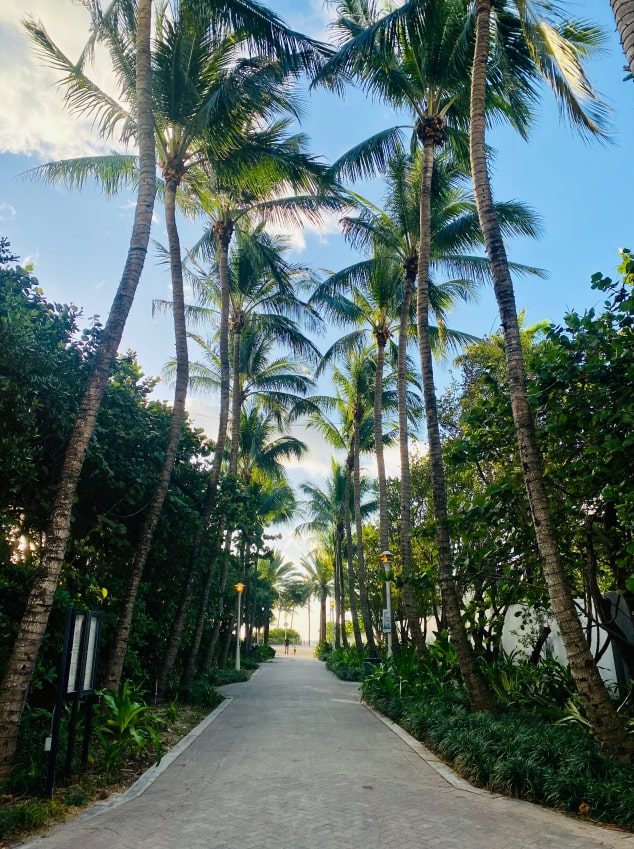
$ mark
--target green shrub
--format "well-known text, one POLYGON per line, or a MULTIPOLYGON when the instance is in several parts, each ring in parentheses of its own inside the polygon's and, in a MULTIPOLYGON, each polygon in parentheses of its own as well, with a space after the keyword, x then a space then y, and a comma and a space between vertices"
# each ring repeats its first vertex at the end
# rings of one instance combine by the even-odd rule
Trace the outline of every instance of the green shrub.
POLYGON ((225 669, 213 669, 210 675, 216 687, 228 684, 247 681, 249 677, 249 671, 243 668, 236 670, 230 667, 226 667, 225 669))
POLYGON ((578 725, 563 725, 546 721, 529 707, 509 709, 499 715, 470 713, 466 695, 460 687, 453 685, 439 695, 430 690, 412 696, 401 693, 392 668, 386 664, 364 680, 362 690, 364 700, 401 725, 449 764, 463 777, 475 785, 500 793, 545 804, 567 812, 578 813, 580 805, 588 805, 590 818, 634 830, 634 766, 620 763, 600 750, 588 732, 578 725))
POLYGON ((46 825, 51 817, 55 803, 50 801, 31 799, 14 804, 0 807, 0 840, 4 841, 19 834, 23 831, 34 831, 46 825))
POLYGON ((286 629, 282 628, 270 628, 268 638, 269 644, 283 644, 287 636, 292 644, 301 644, 301 636, 296 630, 289 628, 286 629))
POLYGON ((500 659, 485 667, 485 675, 501 706, 524 708, 548 719, 562 717, 567 703, 575 696, 575 687, 569 668, 552 659, 543 659, 536 665, 525 659, 518 659, 515 654, 508 655, 504 654, 500 659))
POLYGON ((353 647, 343 647, 330 652, 326 660, 326 664, 327 668, 336 674, 341 680, 355 681, 359 681, 363 680, 364 674, 364 661, 367 656, 366 651, 359 651, 353 647))
POLYGON ((212 672, 198 678, 188 687, 183 692, 183 699, 188 704, 205 708, 212 710, 222 701, 222 697, 217 691, 215 686, 217 683, 216 675, 212 672))
POLYGON ((313 653, 316 658, 323 661, 327 660, 333 650, 332 644, 327 641, 320 641, 317 645, 313 653))
POLYGON ((272 646, 268 645, 257 645, 255 656, 258 662, 266 662, 272 659, 276 654, 275 650, 272 646))
POLYGON ((152 715, 150 709, 142 698, 140 688, 125 680, 117 691, 106 691, 101 694, 102 698, 95 716, 94 729, 102 750, 105 772, 111 772, 118 769, 126 758, 143 754, 151 754, 158 763, 163 753, 163 745, 157 730, 160 721, 152 715))

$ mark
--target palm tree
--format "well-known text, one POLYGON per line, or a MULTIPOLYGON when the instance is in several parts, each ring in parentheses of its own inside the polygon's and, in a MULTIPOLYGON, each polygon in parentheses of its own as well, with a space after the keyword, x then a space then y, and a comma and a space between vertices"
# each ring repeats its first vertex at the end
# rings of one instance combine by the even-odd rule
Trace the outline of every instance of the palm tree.
POLYGON ((300 559, 300 564, 306 573, 306 582, 310 593, 309 598, 314 597, 319 600, 320 609, 319 630, 319 643, 326 643, 327 605, 327 599, 332 590, 332 580, 333 576, 332 565, 332 553, 327 551, 326 542, 324 545, 312 550, 300 559))
MULTIPOLYGON (((331 276, 316 289, 311 302, 320 305, 328 318, 342 324, 363 322, 363 326, 337 341, 325 355, 325 360, 363 343, 371 335, 377 347, 377 381, 375 389, 375 427, 380 513, 379 529, 381 551, 388 547, 387 496, 379 439, 381 428, 381 384, 385 349, 391 352, 391 359, 407 366, 406 345, 414 326, 404 322, 399 341, 399 357, 395 356, 393 339, 405 314, 401 306, 404 299, 409 299, 416 274, 419 219, 418 210, 421 158, 400 152, 388 161, 385 211, 368 203, 359 216, 342 218, 343 230, 354 247, 371 252, 371 256, 331 276)), ((478 286, 490 280, 488 261, 468 252, 482 244, 474 200, 465 188, 466 176, 450 152, 446 151, 435 160, 433 180, 431 223, 432 228, 429 297, 437 327, 429 327, 433 350, 438 354, 469 340, 468 336, 447 328, 447 312, 458 297, 468 301, 478 286), (450 279, 442 284, 434 282, 439 275, 450 279)), ((398 379, 400 428, 401 478, 401 556, 405 577, 411 572, 410 490, 409 481, 408 416, 412 417, 415 409, 412 393, 407 394, 404 367, 398 379)), ((499 214, 506 233, 537 234, 536 217, 520 203, 498 203, 499 214)), ((406 579, 403 589, 403 598, 413 638, 420 652, 424 646, 411 589, 406 579)), ((540 273, 535 269, 513 264, 513 268, 520 272, 540 273)))
MULTIPOLYGON (((253 232, 246 229, 239 231, 236 248, 222 273, 225 262, 222 254, 215 275, 200 274, 191 278, 198 296, 198 304, 187 311, 189 320, 199 322, 216 318, 219 300, 222 315, 227 290, 230 309, 227 325, 233 336, 232 353, 226 365, 234 364, 231 391, 231 447, 228 472, 237 475, 241 408, 252 393, 263 399, 270 410, 277 409, 281 427, 283 415, 299 402, 312 386, 303 358, 316 358, 317 350, 301 331, 294 317, 310 316, 295 290, 302 288, 305 269, 286 263, 283 257, 287 245, 283 239, 270 237, 259 227, 253 232), (282 357, 269 363, 270 350, 276 345, 285 344, 299 357, 293 365, 282 357), (221 283, 220 294, 214 284, 216 277, 222 279, 223 274, 227 275, 226 287, 221 283)), ((217 444, 207 493, 200 517, 201 526, 192 550, 188 576, 168 645, 159 682, 159 692, 165 693, 177 654, 200 565, 203 540, 212 514, 220 465, 218 458, 224 454, 224 437, 220 431, 227 429, 227 415, 217 434, 223 441, 217 444)), ((198 335, 197 340, 212 358, 214 368, 211 372, 205 363, 195 365, 194 387, 206 390, 220 382, 222 407, 225 378, 228 370, 223 364, 222 348, 229 350, 228 339, 223 341, 223 321, 221 317, 219 332, 220 355, 217 361, 211 348, 198 335)), ((215 572, 215 564, 207 573, 203 598, 205 604, 215 572)), ((225 583, 229 559, 225 555, 219 582, 225 583)), ((226 530, 222 517, 216 533, 220 540, 226 530)), ((225 541, 225 550, 230 550, 231 541, 229 534, 225 541)))
POLYGON ((536 437, 535 426, 527 401, 527 384, 515 298, 504 245, 494 208, 487 168, 485 101, 487 94, 487 68, 496 63, 496 51, 502 54, 507 67, 523 73, 522 84, 529 89, 540 76, 551 85, 562 108, 584 134, 604 134, 604 111, 583 70, 582 59, 596 42, 597 29, 567 25, 566 21, 546 16, 552 4, 540 3, 528 6, 508 2, 494 12, 491 0, 476 0, 476 34, 471 87, 471 129, 470 144, 471 166, 479 218, 491 267, 503 331, 512 410, 524 479, 532 514, 536 537, 553 611, 559 626, 573 676, 594 735, 606 750, 621 758, 630 758, 633 748, 595 665, 568 586, 550 513, 541 457, 536 437), (515 36, 511 46, 492 36, 501 32, 494 26, 495 14, 506 13, 505 33, 515 36), (514 31, 509 30, 509 13, 516 14, 514 31), (517 62, 508 64, 517 56, 517 62))
POLYGON ((630 74, 634 76, 634 0, 610 0, 616 23, 629 68, 630 74))
MULTIPOLYGON (((284 424, 280 419, 279 412, 270 413, 258 401, 253 401, 241 411, 237 473, 246 494, 257 495, 258 519, 262 524, 290 519, 293 513, 294 498, 282 497, 288 488, 284 463, 291 459, 300 460, 308 447, 298 439, 280 431, 284 424), (275 499, 268 496, 276 493, 275 499)), ((196 626, 182 683, 187 686, 193 679, 205 621, 208 617, 209 597, 215 570, 209 570, 203 589, 196 626)), ((224 591, 227 577, 224 565, 229 560, 225 556, 219 582, 220 597, 224 591)), ((245 569, 242 578, 247 584, 248 595, 248 575, 245 569)), ((220 608, 217 619, 223 613, 220 608)))
MULTIPOLYGON (((273 112, 293 109, 284 86, 290 67, 282 70, 277 57, 272 61, 266 57, 243 58, 244 48, 250 43, 250 33, 233 31, 221 39, 210 32, 209 16, 194 3, 181 2, 167 15, 167 6, 159 20, 155 56, 154 82, 159 160, 165 186, 164 203, 172 286, 172 308, 176 345, 176 370, 171 430, 155 495, 147 516, 136 553, 107 676, 108 685, 116 687, 121 676, 138 583, 142 574, 169 484, 185 414, 185 403, 188 381, 188 360, 182 261, 176 218, 177 193, 192 173, 191 183, 196 184, 197 169, 204 161, 223 161, 229 148, 234 154, 239 142, 230 142, 231 137, 239 137, 246 122, 253 122, 255 114, 261 120, 273 112)), ((222 451, 223 443, 218 443, 218 452, 222 451)))
MULTIPOLYGON (((294 578, 296 573, 294 565, 285 561, 284 556, 279 550, 274 550, 268 558, 261 558, 258 562, 258 570, 260 577, 266 581, 276 593, 278 601, 278 609, 280 609, 280 599, 283 594, 285 585, 289 580, 294 578)), ((269 623, 267 622, 265 626, 264 639, 264 645, 268 644, 269 634, 269 623)))
POLYGON ((330 475, 324 489, 313 483, 302 483, 300 488, 305 498, 303 509, 312 518, 296 527, 296 534, 308 533, 314 535, 331 537, 333 542, 333 564, 335 612, 335 647, 340 649, 342 640, 346 642, 345 627, 343 581, 343 546, 345 531, 346 469, 332 457, 330 475))
MULTIPOLYGON (((133 98, 137 127, 139 171, 135 216, 126 262, 115 298, 96 353, 93 367, 70 438, 40 558, 40 563, 2 683, 3 700, 0 709, 0 776, 8 773, 17 743, 19 722, 47 624, 64 557, 69 534, 74 497, 89 442, 93 434, 99 410, 145 261, 150 232, 156 186, 155 175, 155 155, 151 87, 151 0, 138 0, 134 43, 135 59, 135 73, 124 92, 133 98)), ((74 87, 71 78, 66 99, 72 107, 82 111, 85 105, 82 91, 74 87)), ((103 135, 112 136, 119 123, 117 119, 110 121, 102 112, 98 124, 103 135)), ((33 22, 29 28, 44 29, 33 22)), ((124 131, 122 140, 128 138, 124 131)))
MULTIPOLYGON (((138 545, 107 676, 109 685, 116 686, 120 677, 131 622, 134 599, 169 484, 185 414, 188 369, 181 255, 176 220, 176 196, 197 165, 206 159, 225 159, 238 145, 241 128, 256 115, 261 119, 291 108, 286 82, 303 68, 315 68, 315 44, 283 28, 277 19, 246 0, 224 4, 183 0, 170 6, 165 2, 157 16, 156 45, 153 55, 152 74, 156 148, 164 182, 164 205, 169 244, 177 366, 171 428, 155 495, 148 511, 138 545), (261 55, 251 56, 255 48, 261 55)), ((123 119, 127 138, 135 135, 134 117, 96 87, 84 74, 82 65, 74 66, 56 47, 41 27, 31 26, 31 34, 53 64, 64 69, 71 86, 107 126, 123 119)), ((115 0, 106 15, 94 14, 97 39, 105 42, 114 58, 119 76, 130 86, 134 76, 134 55, 129 36, 135 29, 134 5, 115 0)), ((111 191, 133 174, 129 158, 109 157, 97 159, 55 163, 37 170, 46 177, 81 184, 89 174, 96 174, 111 191)))
MULTIPOLYGON (((464 680, 474 709, 484 710, 493 707, 493 698, 475 662, 461 618, 453 576, 451 547, 448 532, 446 492, 433 372, 432 349, 429 327, 429 298, 428 277, 431 253, 431 200, 435 150, 446 143, 451 132, 456 150, 464 149, 464 133, 468 119, 468 104, 465 97, 468 47, 468 8, 464 0, 438 0, 432 4, 411 0, 380 18, 374 5, 362 0, 344 0, 338 9, 345 14, 337 22, 343 44, 337 55, 325 66, 322 77, 342 72, 357 76, 366 89, 399 107, 405 106, 413 112, 415 119, 415 134, 422 148, 422 163, 419 192, 419 232, 416 274, 419 284, 416 298, 418 339, 433 490, 440 579, 444 594, 445 613, 453 636, 464 680)), ((361 160, 363 168, 368 168, 366 152, 361 160)), ((496 107, 503 110, 507 105, 498 99, 496 107)))

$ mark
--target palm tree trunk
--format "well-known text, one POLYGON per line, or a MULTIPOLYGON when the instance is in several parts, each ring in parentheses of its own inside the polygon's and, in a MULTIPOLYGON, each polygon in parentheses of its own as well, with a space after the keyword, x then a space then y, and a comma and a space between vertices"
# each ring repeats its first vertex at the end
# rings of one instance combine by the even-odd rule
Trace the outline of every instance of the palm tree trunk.
POLYGON ((355 578, 353 563, 353 544, 351 518, 350 503, 351 475, 349 457, 346 466, 346 471, 344 503, 346 538, 346 548, 350 607, 356 648, 360 652, 363 647, 363 643, 358 620, 358 615, 356 599, 355 578))
POLYGON ((151 84, 151 0, 139 0, 137 14, 136 53, 137 114, 140 173, 134 221, 126 262, 107 322, 101 337, 92 372, 83 396, 67 449, 58 487, 46 532, 39 566, 0 689, 2 700, 0 707, 0 776, 8 775, 16 749, 20 719, 46 629, 62 566, 70 529, 72 509, 78 481, 106 387, 143 268, 149 240, 156 189, 154 131, 151 84))
POLYGON ((374 655, 376 648, 372 627, 371 613, 367 590, 365 555, 363 540, 363 526, 361 510, 361 485, 360 462, 360 420, 355 416, 353 436, 353 498, 357 551, 357 566, 360 600, 361 609, 368 648, 374 655))
MULTIPOLYGON (((192 548, 188 573, 180 605, 174 621, 164 657, 158 685, 159 697, 163 698, 166 692, 179 649, 196 582, 201 566, 201 556, 204 538, 209 529, 209 523, 215 506, 218 486, 225 449, 228 426, 230 403, 229 319, 230 303, 228 267, 228 253, 233 231, 233 226, 230 221, 228 225, 216 224, 214 230, 218 245, 218 270, 221 293, 221 303, 219 331, 220 387, 220 405, 218 429, 214 456, 204 503, 200 514, 199 527, 192 548)), ((222 529, 218 537, 222 537, 222 529)))
POLYGON ((630 73, 634 75, 634 0, 610 0, 616 23, 617 28, 628 64, 630 73))
MULTIPOLYGON (((407 347, 410 324, 410 310, 417 270, 417 262, 413 259, 407 263, 405 268, 406 282, 401 310, 398 346, 397 387, 399 434, 400 476, 400 549, 402 574, 410 575, 412 567, 411 544, 411 478, 409 456, 408 414, 407 407, 407 347)), ((382 550, 387 549, 387 542, 382 550)))
POLYGON ((458 596, 454 579, 451 547, 448 525, 448 513, 444 465, 438 418, 429 323, 429 291, 428 278, 431 250, 431 191, 435 148, 441 139, 443 130, 441 119, 432 117, 421 129, 424 153, 420 195, 420 239, 418 263, 417 327, 429 451, 431 483, 439 567, 439 581, 444 609, 465 687, 468 693, 472 710, 477 711, 493 710, 495 706, 494 698, 479 669, 462 620, 458 596))
POLYGON ((240 353, 242 333, 244 325, 244 315, 240 313, 233 318, 231 329, 233 340, 233 365, 231 427, 231 447, 229 469, 229 474, 236 476, 237 474, 239 449, 240 445, 240 419, 242 399, 240 372, 240 353))
POLYGON ((173 405, 170 431, 156 490, 144 521, 131 570, 124 604, 120 615, 106 678, 106 686, 113 690, 119 687, 129 639, 138 587, 150 552, 153 539, 167 494, 177 454, 184 421, 189 372, 185 315, 184 289, 180 243, 176 219, 176 194, 179 182, 177 178, 167 180, 165 199, 165 219, 169 247, 173 305, 172 309, 177 363, 173 405))
POLYGON ((196 665, 200 648, 205 622, 208 615, 209 599, 213 583, 217 570, 217 556, 214 556, 213 562, 209 566, 203 587, 196 626, 182 680, 182 685, 187 688, 194 680, 196 669, 196 665))
POLYGON ((325 590, 321 592, 320 601, 320 615, 319 638, 319 642, 322 644, 326 642, 327 606, 327 591, 325 590))
POLYGON ((335 534, 334 586, 335 608, 335 632, 333 636, 335 650, 341 648, 342 631, 341 627, 344 596, 342 582, 342 553, 343 529, 338 521, 335 534))
MULTIPOLYGON (((401 313, 397 375, 397 387, 401 476, 401 570, 403 582, 402 597, 408 623, 408 629, 418 655, 423 656, 426 647, 424 635, 421 630, 415 601, 409 579, 412 569, 411 542, 411 492, 408 444, 407 393, 407 373, 406 364, 409 317, 414 284, 417 272, 417 264, 412 259, 406 266, 406 285, 401 313)), ((385 518, 385 531, 380 530, 380 542, 382 552, 389 547, 387 507, 386 495, 385 518)), ((377 410, 382 408, 375 389, 375 423, 377 410)), ((375 441, 379 434, 378 429, 375 433, 375 441)), ((392 622, 394 639, 396 631, 392 622)))
POLYGON ((387 341, 386 334, 377 333, 377 353, 374 394, 374 435, 379 501, 379 544, 381 552, 387 550, 389 545, 388 508, 387 491, 383 439, 382 406, 383 390, 383 380, 385 357, 385 348, 387 341))
POLYGON ((231 544, 232 540, 232 532, 227 532, 225 539, 224 548, 222 556, 222 566, 219 580, 218 593, 218 609, 212 630, 212 634, 203 666, 203 669, 206 673, 212 667, 220 633, 220 628, 222 620, 222 615, 224 611, 224 596, 228 574, 231 544))
POLYGON ((634 750, 634 745, 627 735, 594 662, 569 589, 550 515, 541 459, 533 420, 527 400, 526 377, 513 287, 504 246, 493 202, 488 175, 485 142, 485 99, 491 11, 491 0, 477 0, 476 41, 472 71, 470 157, 478 215, 492 272, 495 292, 503 330, 512 411, 523 475, 552 609, 560 630, 573 678, 595 737, 606 751, 622 759, 630 759, 634 750))

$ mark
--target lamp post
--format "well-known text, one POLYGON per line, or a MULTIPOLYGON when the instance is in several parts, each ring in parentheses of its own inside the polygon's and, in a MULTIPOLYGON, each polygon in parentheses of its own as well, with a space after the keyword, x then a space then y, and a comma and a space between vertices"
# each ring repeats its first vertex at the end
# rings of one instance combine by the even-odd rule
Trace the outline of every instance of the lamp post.
POLYGON ((241 597, 242 593, 245 588, 245 584, 239 583, 234 586, 238 594, 237 611, 236 647, 235 666, 236 671, 240 671, 241 667, 240 662, 240 640, 241 618, 241 597))
POLYGON ((392 615, 391 592, 391 586, 389 576, 393 555, 391 551, 385 549, 379 556, 381 562, 383 566, 385 574, 386 608, 383 612, 383 631, 387 637, 387 656, 392 658, 392 615))

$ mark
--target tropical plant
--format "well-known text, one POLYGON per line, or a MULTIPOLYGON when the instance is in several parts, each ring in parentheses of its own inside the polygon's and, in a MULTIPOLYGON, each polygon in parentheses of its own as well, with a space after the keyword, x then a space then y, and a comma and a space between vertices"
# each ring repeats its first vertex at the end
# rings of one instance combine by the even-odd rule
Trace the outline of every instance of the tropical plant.
POLYGON ((488 170, 485 105, 490 68, 496 66, 500 56, 514 77, 511 84, 533 95, 538 79, 550 83, 561 109, 585 136, 605 136, 605 108, 584 73, 583 60, 600 44, 600 34, 596 27, 574 24, 556 15, 550 3, 524 4, 507 2, 499 9, 489 0, 476 0, 476 34, 471 81, 470 131, 470 157, 478 214, 492 271, 494 287, 504 335, 510 397, 524 480, 528 495, 537 541, 553 611, 558 623, 576 684, 595 735, 610 752, 629 759, 633 749, 594 663, 567 584, 545 488, 542 460, 536 438, 535 425, 528 406, 526 377, 513 286, 499 224, 494 208, 488 170), (503 14, 506 20, 504 29, 492 26, 503 14), (494 29, 498 37, 491 39, 494 29))
POLYGON ((158 763, 163 755, 163 745, 157 729, 157 719, 151 715, 150 709, 142 698, 141 688, 125 680, 116 691, 106 691, 102 693, 100 706, 93 727, 103 751, 104 765, 107 772, 112 772, 120 768, 124 758, 150 752, 158 763))
POLYGON ((332 565, 332 553, 327 550, 327 545, 325 541, 322 546, 312 550, 300 559, 300 565, 306 574, 306 582, 310 598, 317 597, 320 606, 319 633, 319 643, 324 643, 326 639, 327 609, 327 599, 332 590, 332 580, 333 576, 332 565))
POLYGON ((634 78, 634 4, 633 0, 610 0, 621 42, 629 66, 630 78, 634 78))
MULTIPOLYGON (((149 237, 156 187, 151 82, 151 0, 138 0, 134 48, 135 55, 134 73, 122 88, 122 95, 132 97, 136 116, 139 151, 139 178, 134 222, 124 271, 99 346, 68 445, 56 495, 53 503, 38 572, 2 683, 3 701, 0 710, 0 776, 7 774, 16 747, 20 717, 48 621, 70 531, 73 501, 84 458, 94 429, 99 409, 144 264, 149 237)), ((68 62, 58 57, 55 61, 67 84, 67 100, 71 108, 80 111, 91 110, 90 96, 83 85, 77 85, 68 62)), ((103 136, 112 137, 121 124, 119 111, 112 112, 103 105, 97 109, 98 125, 103 136)), ((37 38, 44 29, 33 22, 27 25, 37 38)), ((124 121, 120 139, 125 142, 130 138, 124 121)), ((93 6, 97 14, 101 10, 97 1, 93 6)))

